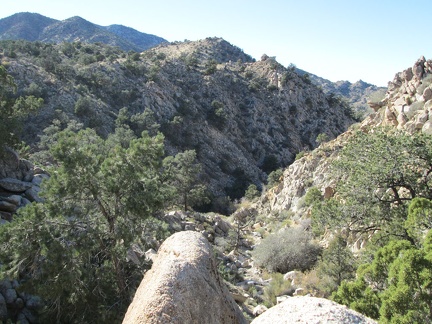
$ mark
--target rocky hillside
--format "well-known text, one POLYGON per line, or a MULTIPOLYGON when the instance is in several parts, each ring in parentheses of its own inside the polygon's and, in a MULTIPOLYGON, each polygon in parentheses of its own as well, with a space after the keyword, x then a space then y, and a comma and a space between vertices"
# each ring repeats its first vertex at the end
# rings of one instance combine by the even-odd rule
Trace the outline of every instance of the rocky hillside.
POLYGON ((126 51, 132 50, 137 51, 142 51, 148 49, 166 41, 165 39, 154 35, 139 32, 131 28, 120 25, 101 26, 94 24, 79 17, 74 17, 61 21, 53 19, 34 13, 22 12, 24 13, 18 13, 6 18, 0 19, 0 40, 13 40, 20 39, 30 41, 40 41, 48 43, 77 42, 91 43, 100 42, 113 46, 117 46, 126 51))
POLYGON ((17 41, 3 41, 0 45, 1 60, 18 84, 18 94, 31 94, 43 97, 46 103, 39 114, 31 118, 26 126, 26 140, 37 150, 35 139, 54 121, 62 127, 74 120, 94 129, 104 136, 114 131, 116 119, 120 118, 139 134, 147 125, 150 110, 165 136, 168 154, 188 149, 194 149, 205 170, 204 180, 209 184, 210 191, 217 196, 241 197, 249 184, 254 183, 261 187, 268 173, 279 167, 289 165, 299 151, 316 147, 318 134, 325 133, 330 140, 343 132, 355 121, 351 107, 337 97, 327 95, 308 79, 282 66, 272 58, 265 55, 257 62, 238 48, 221 39, 210 38, 201 41, 166 44, 139 54, 100 44, 67 43, 55 45, 17 41))
POLYGON ((318 76, 297 68, 296 71, 301 75, 308 74, 311 81, 322 88, 324 92, 328 94, 332 93, 343 97, 350 103, 358 114, 364 117, 373 111, 372 110, 367 103, 370 99, 371 96, 380 95, 383 97, 387 89, 383 87, 379 87, 360 80, 354 83, 347 81, 341 81, 333 82, 318 76))
POLYGON ((369 102, 370 107, 375 111, 363 121, 339 136, 334 140, 323 144, 291 165, 285 170, 282 182, 276 187, 269 190, 263 198, 261 208, 270 214, 288 210, 295 214, 294 218, 298 219, 307 215, 307 210, 304 206, 304 197, 308 189, 314 186, 320 189, 325 198, 333 195, 336 182, 329 172, 329 167, 332 161, 337 158, 339 151, 349 139, 355 129, 360 129, 366 133, 377 127, 386 126, 405 130, 410 133, 420 131, 430 134, 432 133, 432 61, 421 57, 413 66, 401 72, 397 73, 390 83, 384 98, 378 102, 369 102))

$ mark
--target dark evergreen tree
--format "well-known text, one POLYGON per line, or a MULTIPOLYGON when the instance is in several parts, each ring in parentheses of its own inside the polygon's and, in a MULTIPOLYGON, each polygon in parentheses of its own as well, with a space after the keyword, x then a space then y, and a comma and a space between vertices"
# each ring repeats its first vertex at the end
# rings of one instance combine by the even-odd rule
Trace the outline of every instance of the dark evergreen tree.
POLYGON ((154 238, 163 238, 166 233, 164 225, 152 216, 162 207, 168 195, 167 187, 162 180, 162 162, 164 153, 163 136, 150 137, 145 131, 140 138, 133 139, 126 148, 112 140, 103 140, 91 128, 76 132, 65 130, 58 134, 50 149, 55 166, 51 170, 51 178, 43 183, 44 203, 33 204, 21 209, 14 221, 0 228, 0 259, 2 277, 22 279, 22 289, 42 297, 47 304, 40 320, 75 323, 114 322, 119 320, 131 300, 131 295, 141 279, 146 263, 142 260, 134 260, 128 257, 135 245, 145 250, 154 238))

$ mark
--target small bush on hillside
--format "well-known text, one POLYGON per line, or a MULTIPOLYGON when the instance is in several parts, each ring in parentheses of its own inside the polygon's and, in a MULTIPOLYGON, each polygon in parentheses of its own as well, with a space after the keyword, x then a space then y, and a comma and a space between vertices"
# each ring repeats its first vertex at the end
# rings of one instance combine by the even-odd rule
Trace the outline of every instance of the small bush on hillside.
POLYGON ((328 297, 324 291, 323 286, 327 284, 326 278, 322 278, 318 276, 317 270, 315 268, 311 270, 304 273, 295 279, 295 285, 304 289, 303 294, 310 294, 315 297, 328 297))
POLYGON ((268 85, 267 90, 271 91, 275 91, 278 90, 278 86, 273 84, 269 84, 271 85, 268 85))
POLYGON ((316 203, 322 200, 322 198, 323 198, 320 190, 316 187, 311 187, 307 192, 305 196, 305 202, 306 206, 312 206, 316 203))
POLYGON ((259 197, 260 193, 258 190, 256 185, 254 184, 250 184, 245 193, 245 198, 249 199, 247 200, 252 200, 258 197, 259 197))
POLYGON ((271 276, 271 280, 268 286, 265 287, 264 292, 263 298, 265 306, 270 308, 276 304, 276 297, 284 295, 291 295, 294 291, 293 287, 291 287, 290 281, 283 280, 283 275, 279 273, 276 273, 271 276))
POLYGON ((184 62, 187 67, 190 68, 197 67, 197 66, 199 62, 197 56, 196 58, 196 54, 192 53, 193 54, 186 55, 181 57, 181 58, 184 62))
POLYGON ((298 228, 288 228, 266 237, 255 249, 253 253, 253 257, 259 266, 264 267, 271 272, 276 272, 285 273, 289 271, 296 270, 304 271, 312 268, 317 261, 318 258, 321 253, 321 247, 317 244, 313 242, 310 234, 299 226, 298 228))
POLYGON ((274 171, 273 171, 269 174, 267 179, 268 185, 269 187, 273 187, 280 183, 281 182, 281 178, 283 175, 283 171, 282 169, 278 169, 274 171))
POLYGON ((329 138, 327 134, 323 133, 321 133, 317 136, 316 141, 319 144, 321 144, 328 141, 329 138))
POLYGON ((211 102, 211 110, 208 116, 209 121, 211 122, 218 127, 222 127, 228 118, 228 114, 223 103, 219 101, 215 100, 211 102))
POLYGON ((93 104, 92 100, 88 97, 80 97, 75 104, 74 109, 75 114, 79 117, 89 117, 94 116, 95 112, 94 111, 93 104))
POLYGON ((312 82, 310 78, 310 75, 306 73, 306 74, 303 75, 302 78, 305 83, 309 85, 313 83, 312 82))
POLYGON ((130 59, 132 61, 139 61, 140 59, 140 53, 132 51, 129 51, 128 54, 128 59, 130 59))
POLYGON ((301 152, 297 153, 295 159, 296 161, 300 159, 305 156, 306 152, 304 151, 299 151, 301 152))
POLYGON ((209 75, 214 74, 217 70, 217 62, 214 60, 212 59, 205 63, 205 69, 204 73, 205 75, 209 75))

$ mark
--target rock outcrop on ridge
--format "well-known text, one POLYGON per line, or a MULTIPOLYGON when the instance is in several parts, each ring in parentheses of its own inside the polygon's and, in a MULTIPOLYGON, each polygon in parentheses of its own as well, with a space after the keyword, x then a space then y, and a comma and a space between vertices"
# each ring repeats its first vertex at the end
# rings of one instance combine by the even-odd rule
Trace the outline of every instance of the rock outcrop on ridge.
POLYGON ((283 179, 279 185, 269 190, 262 200, 260 210, 268 214, 289 210, 300 217, 308 214, 303 203, 303 198, 309 188, 313 186, 319 188, 325 197, 331 196, 336 183, 329 172, 329 167, 356 129, 368 132, 378 127, 387 127, 400 129, 412 133, 420 131, 425 133, 432 134, 432 61, 421 57, 413 66, 395 75, 393 81, 389 82, 388 90, 383 99, 377 102, 369 102, 370 107, 375 111, 364 120, 333 140, 322 144, 314 150, 306 154, 285 169, 283 179))
POLYGON ((362 124, 362 129, 384 126, 395 127, 399 129, 403 129, 411 133, 418 131, 432 134, 432 60, 426 60, 425 57, 421 57, 415 62, 413 66, 401 72, 397 73, 392 81, 388 83, 388 90, 385 96, 381 101, 370 103, 370 105, 376 112, 365 119, 362 124))
POLYGON ((183 231, 175 234, 168 238, 162 245, 150 271, 146 273, 125 316, 123 324, 162 323, 247 323, 242 313, 230 294, 217 271, 216 265, 211 246, 203 235, 197 232, 189 231, 183 231))

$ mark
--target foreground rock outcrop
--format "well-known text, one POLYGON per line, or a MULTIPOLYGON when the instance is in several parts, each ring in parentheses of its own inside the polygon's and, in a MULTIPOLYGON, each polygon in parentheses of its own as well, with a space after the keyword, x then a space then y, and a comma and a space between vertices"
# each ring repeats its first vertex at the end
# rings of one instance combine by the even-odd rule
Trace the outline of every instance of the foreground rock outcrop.
POLYGON ((44 179, 50 178, 46 171, 34 166, 30 161, 22 159, 19 156, 16 152, 8 148, 4 152, 0 152, 0 225, 1 225, 12 220, 13 216, 19 208, 31 203, 32 202, 41 202, 43 198, 39 197, 40 186, 44 179))
POLYGON ((247 323, 239 308, 232 298, 217 271, 216 264, 211 247, 206 238, 200 233, 189 231, 185 231, 174 234, 165 241, 160 248, 151 270, 147 272, 137 291, 122 324, 154 323, 247 323))
MULTIPOLYGON (((43 170, 35 166, 28 160, 21 159, 17 153, 11 149, 7 148, 4 152, 0 152, 0 226, 11 222, 19 208, 23 207, 33 202, 41 202, 43 198, 39 197, 40 186, 44 179, 49 178, 49 175, 43 170)), ((16 280, 11 280, 5 279, 0 281, 0 324, 7 321, 25 323, 37 323, 37 316, 35 315, 42 306, 42 302, 40 298, 21 292, 18 288, 21 284, 16 280)))
POLYGON ((373 320, 368 318, 361 314, 329 300, 321 298, 309 297, 295 297, 289 298, 285 301, 271 308, 264 313, 253 320, 251 324, 271 324, 276 323, 280 324, 289 323, 340 323, 338 324, 348 323, 352 324, 359 323, 377 323, 373 320))

